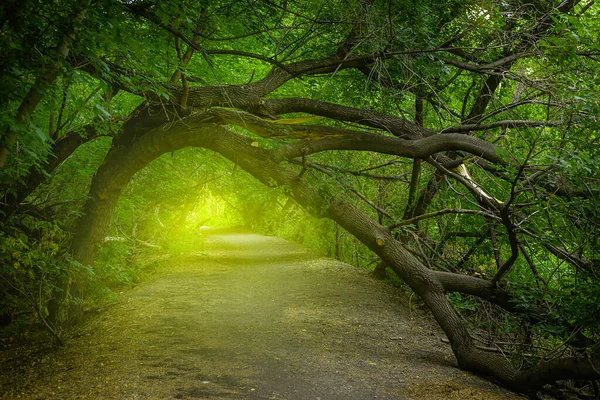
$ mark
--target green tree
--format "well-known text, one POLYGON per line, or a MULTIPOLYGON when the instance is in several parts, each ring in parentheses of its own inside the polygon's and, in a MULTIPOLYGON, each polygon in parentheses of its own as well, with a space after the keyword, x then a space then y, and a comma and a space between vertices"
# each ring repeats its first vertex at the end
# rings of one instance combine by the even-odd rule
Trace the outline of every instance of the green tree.
MULTIPOLYGON (((565 379, 598 379, 600 361, 595 354, 598 331, 598 148, 598 6, 593 2, 564 1, 504 2, 409 1, 305 2, 289 1, 231 2, 142 1, 122 2, 115 0, 93 4, 58 2, 62 7, 34 12, 37 2, 8 3, 2 10, 3 50, 13 49, 1 70, 8 83, 2 131, 5 222, 20 211, 42 181, 84 142, 106 135, 113 139, 102 163, 94 173, 81 217, 75 225, 70 253, 82 265, 91 265, 111 223, 119 198, 132 179, 152 161, 188 146, 213 150, 269 187, 276 187, 315 216, 332 219, 381 258, 380 271, 387 266, 420 296, 446 334, 461 368, 486 374, 514 390, 534 394, 546 384, 565 379), (521 356, 523 360, 512 360, 490 349, 499 337, 521 356), (43 47, 43 68, 30 66, 43 47), (39 15, 47 29, 38 32, 39 15), (14 25, 15 15, 26 22, 14 25)), ((85 281, 76 277, 66 292, 80 293, 85 281)))

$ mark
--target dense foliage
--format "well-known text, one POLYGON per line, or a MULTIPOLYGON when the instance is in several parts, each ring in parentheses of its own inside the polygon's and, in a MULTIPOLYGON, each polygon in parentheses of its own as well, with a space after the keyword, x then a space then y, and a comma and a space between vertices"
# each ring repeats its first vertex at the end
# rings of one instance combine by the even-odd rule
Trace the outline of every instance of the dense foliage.
POLYGON ((321 252, 391 278, 394 273, 421 296, 447 334, 461 367, 489 374, 514 390, 536 392, 546 384, 569 378, 568 389, 585 397, 596 389, 600 333, 599 230, 600 217, 598 112, 600 37, 599 6, 592 1, 368 1, 249 1, 245 2, 9 0, 0 5, 0 130, 0 180, 3 197, 0 206, 0 313, 3 324, 41 323, 60 339, 64 324, 111 290, 138 281, 150 257, 202 252, 201 225, 232 224, 293 239, 321 252))

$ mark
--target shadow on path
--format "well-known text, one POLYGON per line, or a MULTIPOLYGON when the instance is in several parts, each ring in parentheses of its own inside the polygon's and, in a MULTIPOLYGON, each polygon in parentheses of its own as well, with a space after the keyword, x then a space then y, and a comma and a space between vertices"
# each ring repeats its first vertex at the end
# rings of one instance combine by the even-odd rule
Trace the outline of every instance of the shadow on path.
POLYGON ((287 241, 233 229, 208 229, 203 231, 207 246, 206 254, 175 260, 148 281, 125 293, 121 303, 91 321, 69 345, 43 357, 37 366, 24 370, 22 376, 2 380, 7 398, 20 398, 103 399, 297 399, 344 400, 387 399, 494 399, 520 398, 479 378, 458 370, 448 345, 441 343, 441 334, 425 313, 409 309, 406 299, 395 289, 373 280, 365 272, 336 261, 319 257, 287 241))

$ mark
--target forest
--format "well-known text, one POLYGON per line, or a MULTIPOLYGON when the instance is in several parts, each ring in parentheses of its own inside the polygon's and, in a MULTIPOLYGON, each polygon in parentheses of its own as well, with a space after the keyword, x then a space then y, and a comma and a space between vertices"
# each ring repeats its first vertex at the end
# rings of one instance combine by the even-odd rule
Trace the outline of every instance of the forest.
POLYGON ((418 298, 445 334, 460 369, 481 374, 507 388, 534 398, 541 393, 600 399, 600 185, 600 96, 600 5, 593 0, 477 0, 351 0, 302 1, 294 0, 5 0, 0 6, 0 313, 3 337, 43 328, 58 344, 69 345, 69 331, 89 311, 114 301, 115 293, 143 279, 144 264, 158 254, 183 254, 203 245, 199 230, 202 225, 243 226, 258 232, 292 240, 320 253, 368 270, 418 298))

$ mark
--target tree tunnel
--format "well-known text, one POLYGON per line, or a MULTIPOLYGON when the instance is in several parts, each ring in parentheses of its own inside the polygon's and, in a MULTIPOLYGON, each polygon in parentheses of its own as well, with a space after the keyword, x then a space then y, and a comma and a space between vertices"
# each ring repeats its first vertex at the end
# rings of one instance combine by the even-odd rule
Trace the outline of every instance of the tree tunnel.
MULTIPOLYGON (((199 147, 215 151, 267 186, 285 188, 286 193, 314 216, 333 220, 377 254, 423 300, 449 339, 460 368, 491 376, 506 386, 520 392, 534 392, 545 384, 567 378, 596 378, 599 362, 586 359, 569 358, 544 362, 532 369, 518 370, 503 356, 478 349, 472 339, 465 323, 453 308, 447 297, 447 292, 458 292, 477 296, 512 311, 518 311, 511 301, 509 294, 498 287, 495 282, 455 273, 434 271, 426 266, 405 248, 402 242, 393 236, 389 228, 378 223, 356 207, 330 193, 316 190, 303 180, 301 167, 285 166, 279 149, 263 149, 251 138, 232 131, 224 122, 232 117, 226 110, 224 118, 214 111, 196 112, 175 121, 160 125, 130 141, 116 140, 94 177, 84 215, 79 221, 72 246, 73 258, 84 264, 92 264, 98 247, 108 228, 120 194, 136 172, 161 155, 187 147, 199 147)), ((326 148, 336 141, 344 143, 349 139, 339 135, 314 139, 315 148, 326 148)), ((412 151, 400 138, 386 147, 386 151, 397 153, 412 151)), ((438 142, 431 147, 424 144, 418 150, 422 158, 439 151, 438 142)), ((248 127, 259 121, 242 115, 238 124, 248 127)), ((361 147, 370 148, 368 138, 358 138, 361 147)), ((489 159, 498 159, 493 149, 487 148, 489 159)), ((295 149, 286 150, 296 156, 295 149)), ((254 131, 266 129, 264 125, 254 131)), ((290 124, 287 129, 294 129, 290 124)))
MULTIPOLYGON (((60 8, 34 1, 14 2, 0 13, 1 48, 8 56, 0 64, 0 73, 5 81, 0 98, 0 251, 0 261, 9 267, 0 270, 1 282, 10 282, 14 275, 33 283, 19 258, 23 248, 38 257, 28 265, 34 270, 48 254, 34 247, 41 242, 62 249, 60 266, 47 258, 44 263, 56 267, 48 286, 65 285, 47 307, 52 315, 66 312, 68 295, 81 298, 85 278, 73 276, 67 247, 77 264, 90 267, 109 228, 117 203, 135 174, 164 154, 189 147, 212 150, 268 187, 277 188, 315 217, 332 220, 377 255, 381 270, 388 267, 422 299, 446 334, 460 368, 487 375, 513 390, 534 394, 547 383, 576 378, 588 393, 598 393, 600 332, 600 256, 598 100, 598 4, 593 1, 493 2, 327 1, 202 2, 119 0, 106 2, 64 1, 60 8), (85 176, 93 175, 89 189, 81 180, 73 191, 88 193, 83 210, 73 205, 68 218, 56 211, 84 201, 61 198, 61 187, 40 190, 79 147, 102 136, 112 143, 100 167, 85 176), (23 217, 47 228, 36 231, 22 222, 23 217), (44 231, 62 239, 45 240, 44 231), (504 351, 517 355, 514 365, 504 351)), ((105 154, 102 148, 89 156, 97 162, 105 154)), ((40 318, 45 309, 35 306, 40 318)))

